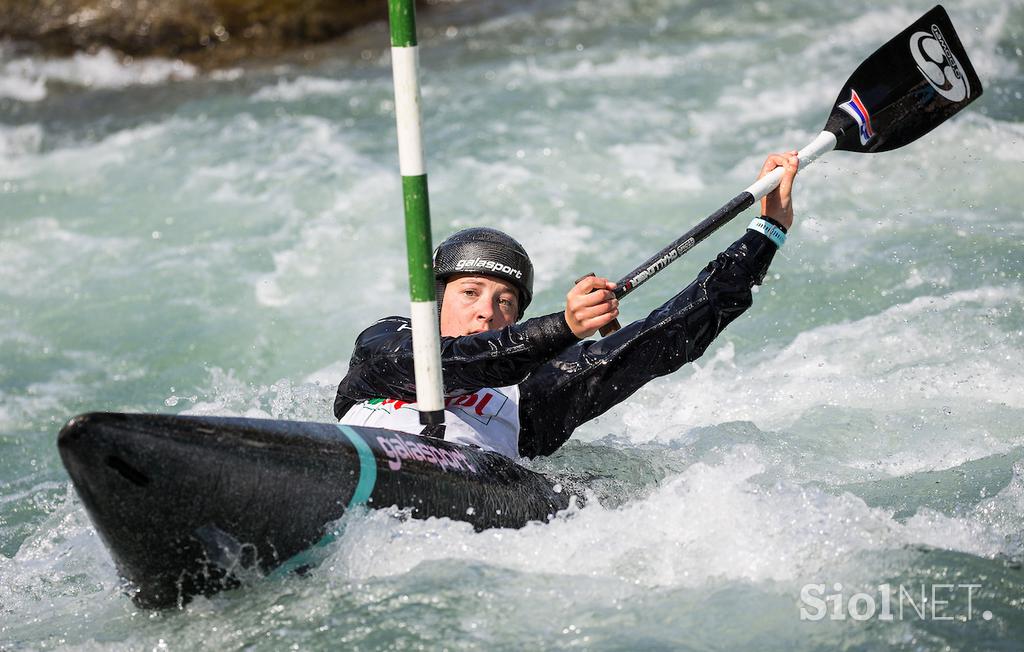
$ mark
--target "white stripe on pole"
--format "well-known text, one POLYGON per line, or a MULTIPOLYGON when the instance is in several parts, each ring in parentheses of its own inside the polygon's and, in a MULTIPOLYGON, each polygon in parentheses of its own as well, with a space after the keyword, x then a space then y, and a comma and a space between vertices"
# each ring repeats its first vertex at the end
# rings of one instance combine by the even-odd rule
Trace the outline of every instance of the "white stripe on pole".
MULTIPOLYGON (((834 149, 837 143, 835 135, 828 131, 823 131, 810 143, 798 152, 801 170, 822 155, 834 149)), ((764 177, 756 181, 745 190, 753 195, 755 201, 764 197, 778 186, 783 176, 783 170, 780 166, 764 177)))
POLYGON ((400 165, 401 176, 418 176, 426 173, 421 132, 420 91, 417 77, 418 63, 418 46, 410 47, 392 47, 392 63, 395 93, 400 165))
POLYGON ((413 331, 413 348, 415 364, 415 376, 418 408, 422 411, 436 411, 444 408, 440 360, 439 321, 437 317, 437 301, 411 302, 411 316, 413 325, 421 327, 413 331))

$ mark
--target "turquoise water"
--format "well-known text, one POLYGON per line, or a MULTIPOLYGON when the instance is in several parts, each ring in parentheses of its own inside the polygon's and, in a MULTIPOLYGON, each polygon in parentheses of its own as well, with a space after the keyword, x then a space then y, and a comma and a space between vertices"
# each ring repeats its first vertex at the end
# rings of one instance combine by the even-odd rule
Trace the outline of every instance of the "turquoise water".
MULTIPOLYGON (((266 581, 167 613, 140 613, 122 593, 114 568, 58 462, 55 433, 71 415, 90 410, 162 411, 329 420, 332 388, 344 373, 354 336, 373 319, 407 309, 390 69, 384 27, 369 28, 312 56, 209 74, 166 60, 122 64, 106 52, 60 60, 0 53, 0 648, 227 649, 439 648, 726 649, 1016 649, 1024 637, 1024 369, 1024 222, 1018 194, 1024 178, 1024 3, 972 0, 947 7, 987 90, 966 113, 909 147, 882 155, 831 154, 799 175, 795 198, 797 225, 751 307, 696 364, 657 382, 578 432, 562 452, 531 465, 589 488, 599 500, 544 527, 477 533, 460 523, 403 521, 384 511, 348 515, 326 562, 306 578, 266 581), (846 607, 857 592, 881 601, 881 585, 947 601, 921 618, 907 605, 902 618, 854 620, 846 607), (801 620, 802 590, 819 583, 844 606, 845 620, 801 620)), ((667 1, 449 3, 421 16, 424 115, 435 238, 466 225, 492 225, 515 234, 533 255, 539 276, 531 315, 557 310, 572 279, 590 271, 619 277, 751 182, 765 153, 802 146, 818 132, 843 80, 867 54, 931 6, 923 1, 882 9, 868 2, 694 3, 667 1)), ((742 217, 623 302, 624 318, 638 318, 688 281, 744 228, 742 217)))

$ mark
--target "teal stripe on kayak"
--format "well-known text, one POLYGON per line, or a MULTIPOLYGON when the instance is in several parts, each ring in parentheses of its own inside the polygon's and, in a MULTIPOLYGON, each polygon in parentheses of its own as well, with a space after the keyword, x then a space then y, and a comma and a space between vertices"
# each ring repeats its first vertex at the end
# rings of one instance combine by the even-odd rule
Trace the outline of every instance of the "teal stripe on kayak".
MULTIPOLYGON (((347 509, 364 504, 368 501, 376 482, 376 459, 371 449, 364 439, 354 430, 349 426, 338 424, 338 429, 346 436, 356 449, 359 459, 359 478, 354 492, 349 502, 347 509)), ((314 564, 315 560, 312 552, 329 544, 335 540, 336 536, 334 532, 328 532, 311 547, 295 555, 284 562, 268 575, 272 578, 281 578, 302 566, 314 564)))
POLYGON ((370 447, 358 433, 347 425, 338 424, 339 430, 348 437, 358 453, 360 465, 359 479, 355 490, 349 503, 348 508, 366 503, 370 497, 376 482, 376 459, 370 447))

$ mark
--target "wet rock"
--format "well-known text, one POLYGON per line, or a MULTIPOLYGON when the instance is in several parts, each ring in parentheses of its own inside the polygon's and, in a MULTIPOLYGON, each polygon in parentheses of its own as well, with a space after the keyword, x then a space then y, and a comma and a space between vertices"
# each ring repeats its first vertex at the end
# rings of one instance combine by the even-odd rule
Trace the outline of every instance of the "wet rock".
POLYGON ((181 57, 201 65, 214 66, 244 57, 273 55, 295 47, 327 41, 363 24, 386 18, 387 13, 385 0, 32 0, 0 0, 0 37, 30 43, 47 53, 68 54, 74 51, 110 47, 126 55, 181 57))

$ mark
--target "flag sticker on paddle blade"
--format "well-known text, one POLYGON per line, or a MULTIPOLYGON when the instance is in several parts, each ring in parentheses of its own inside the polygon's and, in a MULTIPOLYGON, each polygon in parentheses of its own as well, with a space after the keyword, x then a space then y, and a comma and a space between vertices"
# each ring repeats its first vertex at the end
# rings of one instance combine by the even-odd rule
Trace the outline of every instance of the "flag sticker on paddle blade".
POLYGON ((851 89, 851 99, 848 101, 837 106, 851 116, 858 124, 861 145, 866 145, 875 135, 871 125, 871 118, 869 113, 855 90, 851 89))
POLYGON ((970 85, 966 75, 962 71, 960 63, 952 52, 939 27, 932 23, 930 32, 918 31, 912 34, 909 42, 910 50, 919 70, 926 80, 940 95, 953 102, 958 102, 970 97, 970 85))

